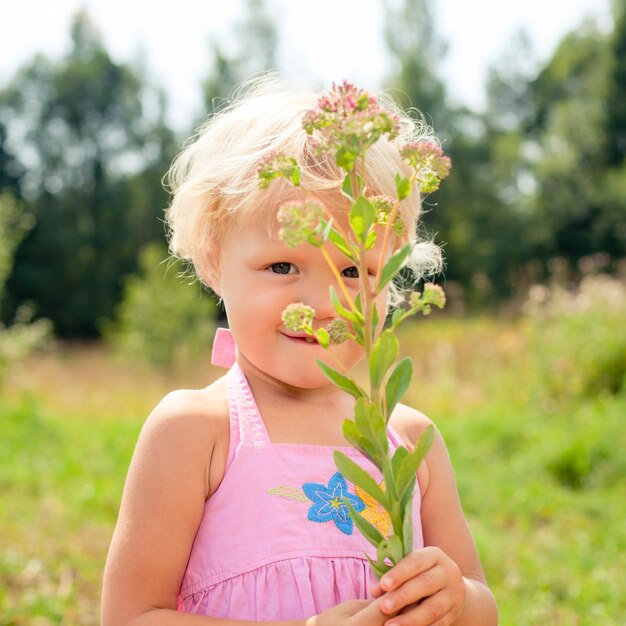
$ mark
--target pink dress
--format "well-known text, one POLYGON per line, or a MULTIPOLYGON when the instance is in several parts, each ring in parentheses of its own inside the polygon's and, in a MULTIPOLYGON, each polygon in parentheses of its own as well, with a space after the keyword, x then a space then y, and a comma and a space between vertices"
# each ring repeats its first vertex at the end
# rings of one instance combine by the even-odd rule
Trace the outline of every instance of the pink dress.
MULTIPOLYGON (((374 557, 376 551, 355 528, 341 499, 346 498, 385 535, 389 529, 389 517, 380 506, 338 472, 333 459, 333 447, 271 442, 243 371, 234 361, 233 343, 229 333, 222 332, 215 340, 214 363, 231 366, 227 376, 230 422, 230 442, 224 477, 218 489, 206 503, 179 592, 179 611, 224 618, 259 621, 306 619, 346 600, 368 598, 370 589, 376 581, 364 554, 374 557)), ((382 482, 381 474, 368 460, 351 447, 339 448, 382 482)), ((415 491, 414 504, 415 549, 423 547, 420 519, 419 489, 415 491)), ((391 430, 392 445, 398 445, 398 435, 391 430)))

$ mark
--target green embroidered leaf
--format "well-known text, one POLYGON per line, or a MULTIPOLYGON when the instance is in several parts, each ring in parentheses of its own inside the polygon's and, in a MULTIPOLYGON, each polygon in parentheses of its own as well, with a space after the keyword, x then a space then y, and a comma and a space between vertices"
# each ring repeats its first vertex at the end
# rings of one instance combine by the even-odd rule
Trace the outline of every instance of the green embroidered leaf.
POLYGON ((358 529, 369 542, 376 547, 377 547, 384 538, 382 534, 377 529, 357 511, 347 499, 343 498, 342 501, 347 507, 354 523, 358 529))
POLYGON ((392 372, 387 382, 385 391, 386 399, 387 415, 390 416, 395 406, 399 402, 409 386, 412 376, 412 361, 409 356, 399 362, 392 372))
POLYGON ((345 376, 341 373, 327 365, 317 358, 316 362, 318 366, 324 374, 329 379, 338 386, 346 391, 356 398, 361 398, 367 394, 355 383, 349 378, 345 376))
POLYGON ((386 263, 381 271, 380 280, 376 292, 376 296, 380 293, 385 285, 396 275, 412 252, 413 248, 413 244, 410 243, 405 245, 394 253, 386 263))
POLYGON ((373 348, 370 357, 370 375, 372 387, 379 388, 389 368, 393 363, 397 356, 399 348, 399 343, 393 332, 389 328, 382 333, 373 348))
POLYGON ((432 445, 434 437, 434 429, 432 425, 429 425, 422 434, 416 445, 414 450, 407 455, 403 460, 396 475, 396 486, 398 495, 402 498, 406 491, 410 486, 411 482, 415 480, 415 476, 419 465, 432 445))
POLYGON ((373 443, 359 431, 354 421, 346 418, 343 423, 342 428, 344 436, 351 444, 361 452, 381 470, 380 454, 377 450, 373 443))
POLYGON ((390 507, 387 496, 372 477, 356 463, 340 451, 334 450, 334 456, 335 464, 342 474, 355 485, 361 488, 377 502, 383 506, 388 511, 390 507))
POLYGON ((299 489, 295 487, 289 486, 279 486, 274 488, 270 488, 268 491, 269 494, 279 496, 289 500, 292 500, 306 503, 310 501, 305 494, 299 489))
POLYGON ((366 242, 370 227, 373 225, 376 219, 376 211, 372 203, 366 197, 359 196, 352 205, 350 210, 349 219, 351 227, 358 241, 362 243, 366 242))

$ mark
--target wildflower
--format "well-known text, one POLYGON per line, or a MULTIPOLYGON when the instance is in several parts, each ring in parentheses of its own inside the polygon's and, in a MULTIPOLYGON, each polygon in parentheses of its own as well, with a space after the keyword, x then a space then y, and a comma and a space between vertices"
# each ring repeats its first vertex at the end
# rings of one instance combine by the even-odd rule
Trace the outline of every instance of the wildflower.
POLYGON ((315 313, 314 309, 311 307, 302 303, 292 303, 286 307, 282 313, 282 319, 283 323, 287 329, 295 332, 312 330, 312 324, 315 313))
POLYGON ((350 336, 348 324, 344 319, 336 318, 325 327, 325 329, 328 333, 330 339, 330 343, 339 344, 343 343, 350 336))
POLYGON ((442 148, 433 142, 412 142, 404 146, 400 151, 401 156, 413 167, 417 174, 416 180, 420 187, 420 190, 424 193, 430 193, 438 189, 441 181, 447 177, 451 168, 451 162, 449 157, 444 156, 442 148))
POLYGON ((336 161, 339 166, 348 171, 352 170, 354 163, 364 150, 385 135, 391 140, 398 135, 398 118, 381 107, 375 98, 344 80, 340 85, 333 84, 331 91, 319 99, 316 107, 305 114, 303 120, 303 127, 310 136, 317 130, 317 135, 314 139, 318 153, 335 152, 336 161))
MULTIPOLYGON (((373 205, 376 211, 377 217, 377 223, 385 226, 388 222, 395 203, 393 199, 383 195, 379 195, 368 198, 373 205)), ((396 216, 393 226, 394 231, 400 236, 404 231, 404 224, 400 217, 396 216)))
POLYGON ((446 296, 441 286, 431 283, 426 283, 422 293, 417 292, 413 292, 409 299, 410 306, 417 312, 421 312, 425 315, 429 315, 431 311, 431 306, 435 306, 439 308, 444 308, 446 301, 446 296))
POLYGON ((267 154, 257 163, 257 173, 259 180, 259 186, 264 189, 268 188, 273 179, 281 177, 287 178, 294 186, 299 186, 300 180, 300 170, 295 159, 274 151, 267 154))
POLYGON ((282 226, 279 232, 280 239, 289 247, 294 248, 308 240, 325 214, 323 206, 318 202, 310 200, 298 201, 288 202, 282 205, 279 210, 277 216, 278 221, 282 226))

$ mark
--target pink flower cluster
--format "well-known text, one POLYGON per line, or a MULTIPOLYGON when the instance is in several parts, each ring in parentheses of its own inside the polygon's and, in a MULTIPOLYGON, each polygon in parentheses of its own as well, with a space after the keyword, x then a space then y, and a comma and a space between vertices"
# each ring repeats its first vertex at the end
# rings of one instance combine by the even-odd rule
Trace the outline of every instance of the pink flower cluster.
POLYGON ((338 85, 334 83, 330 92, 319 99, 316 107, 306 112, 303 118, 303 127, 310 136, 316 131, 315 141, 318 152, 336 152, 348 158, 337 160, 340 166, 350 170, 358 157, 382 136, 386 135, 391 140, 398 135, 398 118, 381 107, 375 98, 363 90, 344 80, 338 85))
POLYGON ((451 168, 451 161, 449 157, 443 155, 443 151, 440 146, 433 142, 412 142, 404 146, 400 152, 401 155, 417 173, 416 180, 420 187, 420 190, 424 193, 429 193, 434 191, 439 188, 440 182, 448 176, 451 168))
POLYGON ((296 201, 284 203, 280 208, 277 215, 278 222, 282 225, 279 234, 280 239, 289 247, 294 248, 310 239, 314 231, 325 214, 323 206, 318 202, 310 200, 296 201))
POLYGON ((296 160, 276 151, 274 151, 265 155, 258 163, 256 169, 259 180, 259 186, 262 188, 268 188, 273 179, 281 177, 287 178, 294 186, 298 186, 300 182, 300 169, 296 160))

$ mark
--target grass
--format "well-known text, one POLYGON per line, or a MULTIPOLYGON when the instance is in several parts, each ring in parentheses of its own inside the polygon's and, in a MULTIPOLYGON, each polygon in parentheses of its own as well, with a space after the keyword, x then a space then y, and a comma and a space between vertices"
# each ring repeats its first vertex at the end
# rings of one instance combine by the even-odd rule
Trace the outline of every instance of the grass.
MULTIPOLYGON (((573 397, 553 392, 536 365, 528 320, 502 321, 487 318, 461 321, 439 318, 412 325, 404 331, 400 344, 414 357, 416 372, 407 401, 433 417, 444 434, 456 471, 459 488, 490 584, 497 598, 503 626, 618 626, 626 623, 626 597, 622 591, 626 570, 626 458, 622 452, 626 447, 626 393, 602 391, 573 397)), ((163 394, 176 386, 203 386, 221 373, 207 365, 169 372, 120 361, 101 346, 65 346, 51 353, 33 357, 12 370, 0 400, 0 451, 3 460, 0 481, 0 625, 98 624, 100 577, 117 512, 126 469, 144 417, 163 394)))

